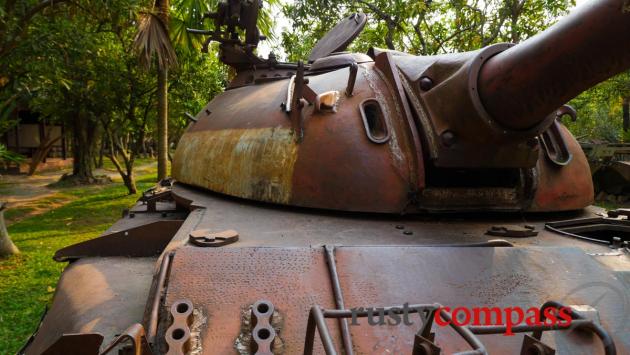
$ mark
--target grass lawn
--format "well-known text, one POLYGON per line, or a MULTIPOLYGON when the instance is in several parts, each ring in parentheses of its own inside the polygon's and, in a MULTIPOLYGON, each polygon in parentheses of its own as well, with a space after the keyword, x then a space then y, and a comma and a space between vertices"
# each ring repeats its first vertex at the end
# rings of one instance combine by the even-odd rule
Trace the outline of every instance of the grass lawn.
MULTIPOLYGON (((64 200, 64 204, 42 214, 22 219, 8 227, 11 238, 22 253, 7 259, 0 259, 0 354, 13 354, 20 348, 36 328, 46 305, 50 304, 56 283, 66 263, 59 263, 51 260, 55 251, 68 245, 96 237, 120 218, 122 209, 131 206, 139 196, 127 196, 127 190, 119 180, 112 184, 98 186, 62 188, 54 195, 41 200, 41 205, 54 204, 64 200)), ((155 169, 142 171, 138 178, 138 188, 141 192, 155 184, 155 169)), ((16 214, 29 212, 17 209, 6 211, 7 219, 18 219, 16 214)))

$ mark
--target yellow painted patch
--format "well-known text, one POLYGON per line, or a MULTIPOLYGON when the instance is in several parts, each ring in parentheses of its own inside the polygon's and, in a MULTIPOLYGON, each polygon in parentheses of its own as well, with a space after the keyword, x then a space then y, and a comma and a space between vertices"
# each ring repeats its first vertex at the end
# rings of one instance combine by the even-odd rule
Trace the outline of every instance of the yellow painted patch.
POLYGON ((178 181, 234 196, 277 203, 288 203, 291 196, 293 169, 297 156, 297 145, 290 129, 284 128, 261 128, 257 129, 231 129, 211 131, 185 132, 178 145, 173 164, 173 176, 178 181))

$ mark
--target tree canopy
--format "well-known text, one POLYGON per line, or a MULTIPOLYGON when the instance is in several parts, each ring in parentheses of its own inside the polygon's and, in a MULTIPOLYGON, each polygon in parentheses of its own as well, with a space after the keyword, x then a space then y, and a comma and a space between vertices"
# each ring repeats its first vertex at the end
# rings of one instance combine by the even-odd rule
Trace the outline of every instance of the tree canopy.
MULTIPOLYGON (((364 52, 370 47, 389 48, 417 55, 429 55, 474 50, 494 43, 505 42, 519 43, 552 25, 575 5, 575 1, 539 0, 426 0, 417 1, 391 0, 299 0, 283 5, 283 14, 291 20, 292 31, 282 33, 281 43, 288 59, 293 61, 306 59, 315 42, 340 20, 353 12, 365 12, 369 18, 368 23, 359 37, 352 44, 350 50, 364 52)), ((630 134, 622 130, 623 103, 630 99, 630 72, 626 72, 584 93, 570 103, 578 110, 578 122, 565 122, 577 137, 584 139, 599 139, 616 142, 630 140, 630 134)))
MULTIPOLYGON (((11 4, 6 4, 2 16, 2 24, 10 28, 23 27, 21 31, 5 32, 0 36, 0 99, 2 116, 0 134, 15 124, 9 115, 17 106, 39 113, 47 122, 64 123, 72 131, 75 165, 74 173, 90 179, 92 167, 97 163, 95 157, 104 146, 113 160, 121 160, 121 175, 132 177, 133 157, 138 154, 150 152, 151 142, 155 140, 156 102, 156 90, 155 67, 148 71, 141 67, 133 45, 140 13, 150 6, 142 1, 129 0, 106 1, 85 1, 80 3, 56 1, 54 5, 34 2, 20 3, 10 16, 11 4), (19 40, 13 41, 14 36, 19 36, 19 40)), ((227 72, 212 53, 207 56, 185 43, 174 42, 181 61, 171 72, 169 124, 174 132, 181 132, 187 123, 183 112, 197 112, 215 95, 224 89, 227 72)), ((183 15, 174 11, 174 19, 183 15)))
POLYGON ((487 1, 471 0, 426 0, 420 1, 384 0, 298 0, 283 7, 283 13, 293 21, 293 32, 283 34, 283 46, 287 51, 288 57, 294 60, 306 57, 314 42, 342 18, 354 12, 363 12, 368 14, 370 20, 362 33, 352 46, 354 50, 363 51, 372 46, 393 49, 417 55, 429 55, 452 52, 473 50, 498 42, 510 42, 517 43, 548 27, 575 5, 575 0, 566 1, 491 0, 487 1))

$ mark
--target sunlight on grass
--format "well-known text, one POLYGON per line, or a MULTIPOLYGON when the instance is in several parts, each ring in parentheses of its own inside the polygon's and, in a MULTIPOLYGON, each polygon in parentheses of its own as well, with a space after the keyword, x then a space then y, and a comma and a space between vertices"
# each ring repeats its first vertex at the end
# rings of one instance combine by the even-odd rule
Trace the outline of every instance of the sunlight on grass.
MULTIPOLYGON (((61 188, 59 193, 41 201, 42 205, 63 200, 65 204, 36 216, 20 219, 20 214, 29 213, 29 209, 7 211, 7 220, 20 220, 9 226, 9 233, 22 254, 6 259, 0 259, 0 354, 14 354, 35 330, 47 304, 51 301, 57 281, 66 263, 58 263, 51 259, 56 250, 75 243, 96 237, 120 218, 122 209, 129 207, 137 200, 138 196, 128 196, 126 188, 118 183, 108 185, 61 188)), ((141 192, 155 184, 155 168, 138 176, 138 187, 141 192)))

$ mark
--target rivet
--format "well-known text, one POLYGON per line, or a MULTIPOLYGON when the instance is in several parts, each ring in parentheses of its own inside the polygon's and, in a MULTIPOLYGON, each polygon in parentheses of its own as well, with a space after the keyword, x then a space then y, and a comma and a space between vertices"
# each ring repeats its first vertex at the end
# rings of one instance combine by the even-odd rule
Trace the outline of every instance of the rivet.
POLYGON ((424 91, 429 91, 433 86, 433 82, 429 77, 425 76, 424 76, 420 78, 420 89, 424 91))
POLYGON ((456 143, 456 137, 454 133, 452 131, 448 130, 444 132, 443 132, 441 136, 441 140, 444 145, 444 146, 449 147, 456 143))

